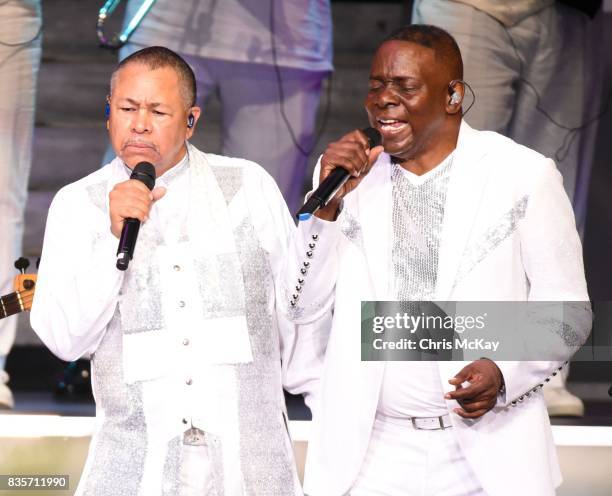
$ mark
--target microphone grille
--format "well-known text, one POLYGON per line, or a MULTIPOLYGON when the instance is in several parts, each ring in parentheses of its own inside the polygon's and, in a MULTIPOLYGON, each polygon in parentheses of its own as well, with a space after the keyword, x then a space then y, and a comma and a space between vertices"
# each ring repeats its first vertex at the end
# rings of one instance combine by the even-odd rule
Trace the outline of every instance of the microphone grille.
POLYGON ((132 179, 136 179, 142 182, 146 185, 148 189, 152 190, 154 186, 156 177, 156 173, 155 168, 151 163, 143 161, 137 164, 134 168, 130 177, 132 179))
POLYGON ((361 130, 366 136, 368 140, 370 149, 380 145, 382 140, 381 135, 378 130, 371 127, 368 127, 361 130))

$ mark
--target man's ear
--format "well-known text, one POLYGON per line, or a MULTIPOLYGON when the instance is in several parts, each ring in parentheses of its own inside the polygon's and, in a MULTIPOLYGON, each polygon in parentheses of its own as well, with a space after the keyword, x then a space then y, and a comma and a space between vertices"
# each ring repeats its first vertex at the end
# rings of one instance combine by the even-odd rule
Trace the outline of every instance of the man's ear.
POLYGON ((111 108, 110 105, 110 95, 107 95, 106 98, 105 105, 105 109, 106 127, 108 131, 109 129, 109 121, 111 108))
POLYGON ((189 108, 188 113, 187 121, 186 123, 187 133, 186 139, 190 139, 193 135, 198 121, 201 116, 201 108, 196 106, 189 108))
POLYGON ((462 104, 464 97, 465 91, 465 87, 462 80, 454 80, 449 83, 448 88, 448 98, 445 107, 447 114, 456 114, 462 110, 462 104))

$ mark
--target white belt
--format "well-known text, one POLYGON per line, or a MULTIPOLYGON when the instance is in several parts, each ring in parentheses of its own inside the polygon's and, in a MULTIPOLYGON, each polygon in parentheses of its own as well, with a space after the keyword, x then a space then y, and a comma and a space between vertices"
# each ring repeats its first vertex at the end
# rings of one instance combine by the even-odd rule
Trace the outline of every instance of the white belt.
POLYGON ((192 427, 185 431, 183 437, 183 444, 187 445, 196 446, 202 446, 207 445, 206 432, 198 428, 192 427))
POLYGON ((411 426, 415 429, 420 430, 435 430, 446 429, 452 427, 451 419, 449 414, 433 417, 395 417, 376 412, 376 419, 382 422, 386 422, 403 426, 411 426))

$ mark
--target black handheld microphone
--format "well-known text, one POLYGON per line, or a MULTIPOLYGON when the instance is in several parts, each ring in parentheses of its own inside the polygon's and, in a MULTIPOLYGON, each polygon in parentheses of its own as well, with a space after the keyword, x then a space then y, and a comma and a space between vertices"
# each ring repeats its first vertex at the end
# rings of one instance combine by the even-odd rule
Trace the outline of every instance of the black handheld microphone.
MULTIPOLYGON (((128 268, 129 262, 132 260, 140 226, 140 220, 133 218, 126 218, 124 222, 118 247, 116 265, 117 269, 124 271, 128 268)), ((149 190, 153 189, 155 182, 156 174, 154 166, 150 163, 146 162, 140 162, 133 169, 130 179, 135 179, 141 181, 149 190)))
MULTIPOLYGON (((296 214, 297 219, 300 221, 308 220, 318 209, 323 208, 350 177, 349 171, 341 167, 336 167, 311 195, 305 203, 296 214)), ((376 129, 369 127, 361 130, 366 136, 368 140, 370 149, 380 145, 381 143, 381 135, 376 129)))

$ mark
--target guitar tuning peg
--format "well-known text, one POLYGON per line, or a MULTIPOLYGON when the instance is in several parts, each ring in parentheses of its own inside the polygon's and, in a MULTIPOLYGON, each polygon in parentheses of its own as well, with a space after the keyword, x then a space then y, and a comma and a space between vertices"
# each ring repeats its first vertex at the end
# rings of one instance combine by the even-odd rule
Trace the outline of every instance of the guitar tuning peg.
POLYGON ((26 272, 25 271, 30 265, 30 263, 28 259, 23 257, 20 257, 20 258, 16 260, 14 264, 15 268, 19 270, 22 274, 26 272))
POLYGON ((38 270, 40 265, 41 257, 38 257, 36 263, 36 269, 38 270))

